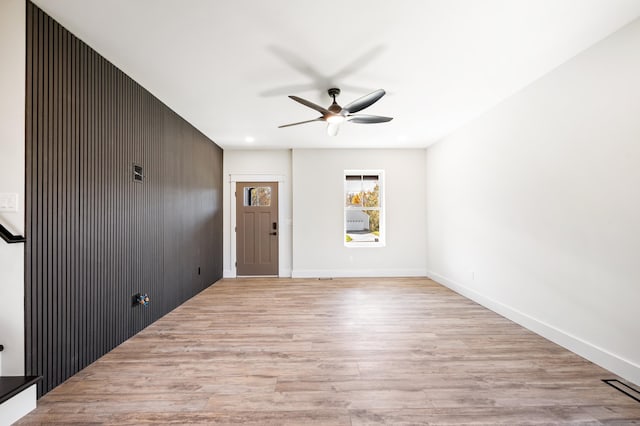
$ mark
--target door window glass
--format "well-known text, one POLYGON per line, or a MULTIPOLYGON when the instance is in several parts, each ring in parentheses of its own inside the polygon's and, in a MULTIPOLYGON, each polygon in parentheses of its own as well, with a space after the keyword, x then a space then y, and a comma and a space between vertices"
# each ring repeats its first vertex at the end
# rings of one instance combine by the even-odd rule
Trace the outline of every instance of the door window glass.
POLYGON ((267 187, 245 187, 243 197, 244 202, 244 206, 263 207, 267 207, 271 206, 271 187, 265 186, 267 187))

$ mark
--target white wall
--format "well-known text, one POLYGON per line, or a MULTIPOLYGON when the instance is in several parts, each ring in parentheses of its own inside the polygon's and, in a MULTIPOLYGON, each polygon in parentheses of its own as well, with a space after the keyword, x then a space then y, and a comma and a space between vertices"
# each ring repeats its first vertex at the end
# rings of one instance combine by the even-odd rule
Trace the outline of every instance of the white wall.
POLYGON ((426 276, 425 171, 425 150, 309 150, 294 150, 292 159, 293 179, 293 267, 292 276, 297 277, 392 276, 426 276), (345 169, 384 169, 386 212, 386 246, 378 248, 356 248, 344 246, 343 217, 344 199, 343 194, 345 169))
MULTIPOLYGON (((25 138, 24 134, 25 120, 25 83, 26 33, 25 2, 21 0, 2 0, 0 4, 0 167, 0 193, 11 193, 18 194, 18 212, 0 212, 0 222, 15 234, 24 234, 24 214, 25 138)), ((0 343, 6 347, 1 354, 2 360, 0 371, 2 375, 24 375, 24 243, 8 244, 0 239, 0 343)))
POLYGON ((246 181, 261 178, 279 177, 282 181, 279 190, 279 270, 280 277, 287 277, 291 275, 291 254, 292 250, 291 227, 292 220, 291 199, 291 150, 224 150, 223 165, 224 180, 223 189, 223 242, 224 248, 223 253, 224 277, 235 277, 235 242, 231 239, 236 237, 233 231, 232 202, 235 189, 231 187, 230 176, 244 176, 246 181))
POLYGON ((584 52, 467 126, 427 150, 428 263, 431 277, 640 385, 640 282, 639 278, 640 248, 640 20, 635 22, 584 52))

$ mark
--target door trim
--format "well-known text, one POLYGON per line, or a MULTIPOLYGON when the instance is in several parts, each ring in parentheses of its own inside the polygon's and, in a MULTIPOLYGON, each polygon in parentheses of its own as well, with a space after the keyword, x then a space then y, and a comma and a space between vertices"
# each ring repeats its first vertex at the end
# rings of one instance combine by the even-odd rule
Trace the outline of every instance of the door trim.
MULTIPOLYGON (((230 191, 230 205, 231 209, 230 216, 230 239, 230 275, 225 277, 232 278, 237 277, 237 270, 236 265, 237 257, 236 248, 237 250, 236 234, 235 230, 236 226, 236 200, 235 193, 236 183, 241 182, 277 182, 278 186, 278 193, 282 195, 283 184, 285 177, 284 175, 272 174, 246 173, 230 173, 228 183, 230 191)), ((278 245, 278 277, 282 276, 282 256, 279 255, 283 252, 283 238, 279 238, 278 245)), ((283 225, 284 214, 283 207, 283 203, 279 200, 278 207, 278 218, 279 228, 283 225)))

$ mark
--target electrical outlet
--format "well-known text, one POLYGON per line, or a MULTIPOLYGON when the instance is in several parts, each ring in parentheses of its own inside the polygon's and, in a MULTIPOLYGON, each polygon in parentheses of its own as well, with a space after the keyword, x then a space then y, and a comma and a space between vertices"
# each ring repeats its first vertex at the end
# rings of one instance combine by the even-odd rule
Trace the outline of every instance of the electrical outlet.
POLYGON ((0 212, 18 212, 18 193, 0 193, 0 212))

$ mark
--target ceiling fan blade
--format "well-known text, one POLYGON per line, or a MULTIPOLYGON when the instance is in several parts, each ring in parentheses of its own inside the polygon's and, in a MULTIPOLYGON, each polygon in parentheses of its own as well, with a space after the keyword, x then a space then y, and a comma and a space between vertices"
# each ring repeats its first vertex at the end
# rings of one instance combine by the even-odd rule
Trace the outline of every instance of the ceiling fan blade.
POLYGON ((350 113, 354 113, 359 111, 368 107, 380 99, 386 92, 382 89, 378 89, 348 104, 342 109, 350 113))
POLYGON ((390 121, 394 118, 390 117, 379 116, 373 115, 358 114, 354 115, 347 116, 347 120, 354 123, 365 124, 370 124, 386 122, 390 121))
POLYGON ((315 119, 298 122, 282 125, 278 126, 278 128, 281 128, 293 126, 308 123, 318 121, 323 121, 325 120, 321 117, 315 119))
POLYGON ((323 114, 330 114, 330 112, 326 109, 316 104, 299 97, 291 95, 289 95, 289 98, 304 105, 317 111, 323 114))
POLYGON ((335 136, 337 135, 340 128, 340 124, 338 123, 328 123, 327 130, 328 135, 331 136, 335 136))

